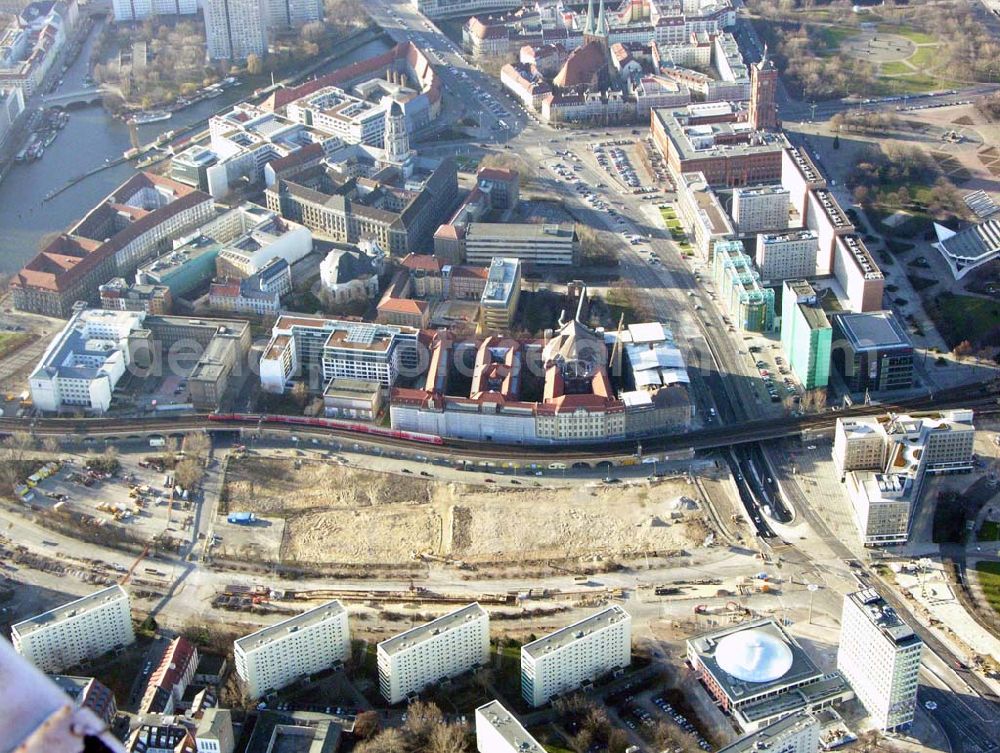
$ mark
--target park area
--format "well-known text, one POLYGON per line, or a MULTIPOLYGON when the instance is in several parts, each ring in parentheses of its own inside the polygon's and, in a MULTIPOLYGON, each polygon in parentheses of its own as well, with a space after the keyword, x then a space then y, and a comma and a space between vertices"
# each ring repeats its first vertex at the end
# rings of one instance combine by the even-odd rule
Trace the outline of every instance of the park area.
POLYGON ((670 553, 701 544, 710 531, 700 500, 691 497, 696 493, 685 481, 668 479, 636 484, 605 485, 599 482, 583 487, 531 487, 525 478, 518 489, 478 483, 458 483, 395 473, 373 471, 330 462, 252 457, 229 461, 217 531, 224 533, 224 556, 273 556, 286 563, 343 564, 399 564, 424 555, 466 562, 503 565, 548 560, 625 558, 670 553), (256 525, 238 526, 225 523, 226 511, 254 512, 259 518, 256 525))
POLYGON ((978 561, 975 566, 977 577, 982 588, 986 600, 995 612, 1000 616, 1000 563, 996 562, 978 561))

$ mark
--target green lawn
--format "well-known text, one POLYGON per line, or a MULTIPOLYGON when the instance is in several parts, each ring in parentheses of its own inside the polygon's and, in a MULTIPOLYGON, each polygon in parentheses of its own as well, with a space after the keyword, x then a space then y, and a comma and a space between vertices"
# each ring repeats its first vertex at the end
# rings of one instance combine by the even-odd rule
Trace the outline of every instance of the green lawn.
POLYGON ((904 76, 909 74, 916 73, 916 71, 904 62, 895 61, 893 62, 885 62, 880 65, 880 71, 883 76, 904 76))
POLYGON ((836 54, 841 44, 847 39, 858 34, 858 30, 851 28, 844 28, 828 26, 816 27, 812 28, 813 34, 817 39, 826 49, 822 51, 818 51, 821 56, 830 56, 836 54))
POLYGON ((887 75, 877 79, 875 88, 872 93, 878 96, 891 96, 909 93, 923 93, 931 91, 947 89, 951 85, 950 81, 934 77, 924 73, 915 73, 911 75, 899 76, 887 75))
POLYGON ((906 60, 918 69, 925 69, 940 61, 941 52, 939 46, 929 46, 927 47, 921 47, 917 49, 916 53, 906 60))
POLYGON ((984 592, 985 597, 992 608, 1000 615, 1000 563, 980 561, 975 564, 979 580, 984 592))
POLYGON ((1000 326, 1000 304, 988 299, 970 296, 952 295, 941 295, 936 298, 929 312, 951 347, 965 339, 975 344, 980 341, 995 328, 1000 326))
POLYGON ((1000 523, 989 521, 985 521, 978 532, 978 539, 981 541, 1000 541, 1000 523))
POLYGON ((931 35, 909 27, 899 27, 889 24, 880 24, 878 28, 880 32, 890 33, 905 37, 916 44, 920 45, 925 44, 933 44, 938 42, 937 38, 931 35))

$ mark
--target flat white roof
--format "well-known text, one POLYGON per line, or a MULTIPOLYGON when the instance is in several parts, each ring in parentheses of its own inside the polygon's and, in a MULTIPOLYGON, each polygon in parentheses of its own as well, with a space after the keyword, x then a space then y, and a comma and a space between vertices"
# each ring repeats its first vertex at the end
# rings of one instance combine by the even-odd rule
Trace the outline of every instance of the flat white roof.
POLYGON ((128 599, 128 594, 122 586, 117 584, 65 604, 43 613, 27 619, 12 626, 12 630, 18 635, 23 636, 41 628, 66 619, 98 608, 121 599, 128 599))
POLYGON ((630 619, 628 614, 620 605, 613 605, 568 626, 567 626, 522 647, 522 652, 536 659, 561 648, 616 623, 630 619))
POLYGON ((274 625, 269 626, 236 640, 233 644, 245 652, 254 650, 303 629, 308 628, 332 619, 345 612, 343 605, 337 600, 333 600, 301 614, 289 618, 274 625))
POLYGON ((477 602, 468 605, 422 625, 417 626, 379 643, 377 648, 387 654, 392 654, 409 648, 419 643, 466 624, 487 614, 477 602))

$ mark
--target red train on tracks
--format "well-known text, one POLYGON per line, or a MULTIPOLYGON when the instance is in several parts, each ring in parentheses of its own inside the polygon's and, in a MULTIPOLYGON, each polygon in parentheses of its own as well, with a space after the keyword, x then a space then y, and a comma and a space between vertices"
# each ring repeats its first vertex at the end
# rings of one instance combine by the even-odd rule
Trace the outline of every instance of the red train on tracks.
POLYGON ((440 436, 393 429, 364 423, 353 422, 330 418, 238 413, 212 413, 207 416, 210 421, 233 422, 258 425, 263 424, 278 424, 337 430, 426 444, 442 445, 443 441, 440 436))

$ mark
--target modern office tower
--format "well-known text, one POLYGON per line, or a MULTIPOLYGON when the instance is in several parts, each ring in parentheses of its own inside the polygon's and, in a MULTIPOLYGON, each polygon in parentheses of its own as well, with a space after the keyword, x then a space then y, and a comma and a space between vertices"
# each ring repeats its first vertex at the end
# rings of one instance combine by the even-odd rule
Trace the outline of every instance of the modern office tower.
POLYGON ((234 641, 234 653, 237 674, 245 684, 248 697, 255 699, 272 690, 280 689, 300 678, 329 668, 347 659, 350 654, 350 638, 347 612, 339 601, 335 600, 234 641))
POLYGON ((844 674, 875 724, 883 730, 890 730, 913 720, 916 701, 919 669, 923 642, 873 588, 845 595, 841 624, 841 635, 837 660, 838 669, 844 674))
POLYGON ((840 372, 850 392, 880 392, 885 390, 908 389, 913 386, 914 372, 914 349, 907 333, 891 310, 866 313, 844 313, 833 315, 834 341, 838 345, 833 349, 832 358, 833 364, 840 372))
POLYGON ((744 235, 761 232, 782 230, 788 228, 789 220, 790 192, 780 185, 762 185, 758 186, 735 188, 733 192, 732 207, 733 223, 738 233, 744 235))
POLYGON ((766 282, 776 282, 793 278, 802 278, 815 275, 818 246, 818 235, 812 230, 791 230, 781 233, 762 233, 757 235, 755 261, 761 277, 766 282))
POLYGON ((529 734, 513 715, 497 699, 475 709, 475 728, 477 753, 545 753, 545 749, 529 734))
POLYGON ((377 655, 380 689, 383 696, 389 703, 395 704, 435 682, 462 674, 488 662, 489 658, 489 614, 477 603, 473 603, 425 624, 415 627, 378 644, 377 655))
POLYGON ((46 672, 58 672, 113 650, 133 643, 135 639, 131 618, 129 594, 119 584, 94 593, 13 625, 12 630, 12 642, 15 649, 38 668, 46 672))
POLYGON ((783 284, 782 298, 781 343, 788 360, 789 367, 807 390, 827 387, 829 380, 832 340, 832 327, 811 285, 806 280, 788 280, 783 284))
POLYGON ((267 26, 268 19, 263 0, 204 0, 204 15, 208 57, 212 60, 226 60, 239 61, 244 60, 251 54, 262 56, 267 54, 268 48, 267 26))
POLYGON ((524 646, 521 650, 522 695, 526 702, 535 707, 543 705, 554 696, 577 688, 582 684, 608 672, 627 667, 631 661, 631 617, 621 606, 614 605, 524 646))

